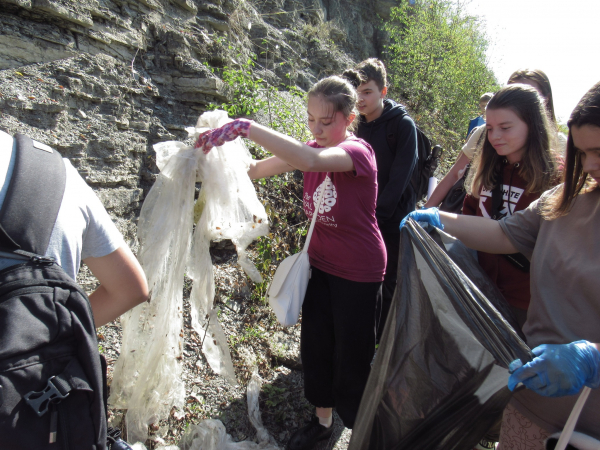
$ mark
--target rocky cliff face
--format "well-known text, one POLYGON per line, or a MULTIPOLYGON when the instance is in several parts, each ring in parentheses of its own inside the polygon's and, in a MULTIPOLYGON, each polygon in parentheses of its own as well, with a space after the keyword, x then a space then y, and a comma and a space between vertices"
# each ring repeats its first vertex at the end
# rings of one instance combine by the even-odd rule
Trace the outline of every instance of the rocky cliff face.
POLYGON ((0 12, 0 126, 9 133, 22 132, 51 145, 70 158, 89 184, 93 186, 127 237, 134 238, 132 221, 137 215, 144 191, 153 182, 156 171, 151 146, 159 141, 185 138, 184 127, 192 124, 211 102, 220 103, 228 98, 228 92, 218 75, 219 69, 245 61, 253 52, 257 57, 256 70, 273 85, 295 84, 305 89, 320 77, 339 72, 354 62, 380 53, 380 36, 377 13, 385 15, 391 5, 373 0, 134 0, 1 0, 0 12))

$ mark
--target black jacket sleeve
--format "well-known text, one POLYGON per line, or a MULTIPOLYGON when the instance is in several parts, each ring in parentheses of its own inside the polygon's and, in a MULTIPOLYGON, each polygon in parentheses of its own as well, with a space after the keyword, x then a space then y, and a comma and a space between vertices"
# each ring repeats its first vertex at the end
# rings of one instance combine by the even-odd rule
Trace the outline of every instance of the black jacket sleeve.
POLYGON ((397 143, 393 159, 390 170, 389 180, 385 187, 380 191, 377 202, 376 215, 379 221, 385 221, 392 218, 406 189, 409 187, 413 171, 417 164, 418 159, 417 136, 416 126, 411 118, 407 114, 397 122, 398 129, 397 134, 397 143))

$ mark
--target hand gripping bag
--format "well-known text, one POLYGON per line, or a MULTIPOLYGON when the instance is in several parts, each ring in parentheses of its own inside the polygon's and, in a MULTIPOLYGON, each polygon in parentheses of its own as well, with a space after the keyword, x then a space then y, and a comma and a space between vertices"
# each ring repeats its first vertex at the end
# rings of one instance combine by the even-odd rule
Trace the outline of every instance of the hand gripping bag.
POLYGON ((299 316, 310 276, 310 265, 308 253, 308 249, 325 188, 322 186, 312 219, 305 243, 302 251, 287 258, 278 267, 267 292, 269 303, 275 313, 280 324, 286 327, 295 325, 298 321, 299 316))
POLYGON ((391 450, 395 449, 428 450, 461 450, 473 448, 501 415, 512 395, 507 386, 509 363, 517 358, 524 362, 532 360, 531 351, 516 331, 516 325, 508 306, 498 289, 482 270, 467 248, 459 241, 436 229, 429 235, 412 219, 402 228, 397 286, 386 324, 361 403, 348 450, 391 450))

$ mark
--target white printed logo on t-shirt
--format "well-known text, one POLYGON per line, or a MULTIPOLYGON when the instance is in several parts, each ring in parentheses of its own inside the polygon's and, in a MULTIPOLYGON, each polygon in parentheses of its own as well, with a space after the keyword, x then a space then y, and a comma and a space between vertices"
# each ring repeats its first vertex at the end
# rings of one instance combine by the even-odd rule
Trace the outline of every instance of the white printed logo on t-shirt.
MULTIPOLYGON (((524 192, 524 189, 507 185, 503 185, 502 190, 502 197, 503 201, 500 213, 502 217, 513 214, 517 204, 524 192), (510 199, 508 198, 509 194, 510 189, 510 199)), ((487 209, 485 208, 488 204, 490 211, 492 207, 492 191, 487 189, 484 187, 480 195, 479 206, 483 216, 487 218, 491 218, 487 209)))
POLYGON ((319 215, 330 211, 332 207, 336 204, 337 200, 337 193, 336 189, 328 175, 326 177, 322 184, 318 186, 313 195, 313 202, 316 206, 320 193, 323 188, 325 189, 319 210, 319 215))

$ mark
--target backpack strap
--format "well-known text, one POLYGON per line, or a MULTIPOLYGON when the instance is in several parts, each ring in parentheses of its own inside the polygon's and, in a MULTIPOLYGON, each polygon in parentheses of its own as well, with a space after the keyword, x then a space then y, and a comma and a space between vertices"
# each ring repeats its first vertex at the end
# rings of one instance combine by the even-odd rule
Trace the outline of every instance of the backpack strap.
POLYGON ((491 215, 493 220, 499 220, 505 216, 500 212, 502 208, 503 200, 503 184, 504 160, 500 166, 499 170, 496 174, 496 178, 494 186, 491 193, 492 195, 492 202, 491 215))
POLYGON ((503 216, 500 211, 501 211, 503 200, 503 194, 502 190, 503 184, 498 182, 497 181, 492 190, 492 208, 491 212, 493 220, 500 220, 503 216))
MULTIPOLYGON (((500 220, 507 215, 501 213, 503 201, 503 173, 505 161, 504 159, 499 172, 496 177, 496 181, 491 193, 492 193, 492 206, 491 215, 493 220, 500 220)), ((503 254, 502 256, 523 272, 529 273, 530 269, 530 262, 522 253, 516 253, 512 254, 503 254)), ((508 198, 507 202, 509 211, 510 211, 510 201, 508 198)))
POLYGON ((57 151, 22 134, 16 134, 16 150, 14 170, 7 190, 7 194, 0 212, 0 249, 12 252, 26 252, 44 256, 47 249, 57 216, 61 205, 66 183, 66 170, 61 156, 57 151))
POLYGON ((398 143, 398 129, 399 121, 408 113, 406 112, 398 115, 394 117, 386 122, 386 138, 389 149, 394 154, 398 143))

